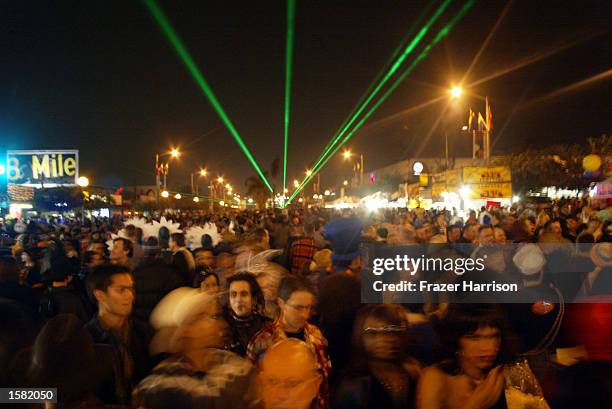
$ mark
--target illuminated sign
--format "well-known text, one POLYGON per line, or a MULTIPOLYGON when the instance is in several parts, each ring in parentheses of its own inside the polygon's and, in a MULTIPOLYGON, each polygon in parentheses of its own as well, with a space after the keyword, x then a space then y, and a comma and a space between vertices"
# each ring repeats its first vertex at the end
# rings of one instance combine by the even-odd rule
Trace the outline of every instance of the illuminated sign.
POLYGON ((8 183, 12 184, 36 187, 40 188, 45 187, 67 186, 76 185, 76 181, 78 177, 78 150, 37 150, 35 151, 7 151, 6 173, 8 183))

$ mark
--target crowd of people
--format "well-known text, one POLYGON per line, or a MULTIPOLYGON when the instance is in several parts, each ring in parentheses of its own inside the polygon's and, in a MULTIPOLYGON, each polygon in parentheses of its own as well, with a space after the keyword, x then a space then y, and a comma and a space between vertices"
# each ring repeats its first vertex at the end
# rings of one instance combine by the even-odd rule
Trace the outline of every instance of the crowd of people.
MULTIPOLYGON (((387 209, 373 212, 308 208, 205 212, 172 212, 127 219, 119 217, 78 220, 41 217, 1 222, 0 229, 0 387, 58 387, 58 402, 32 405, 36 407, 79 408, 296 408, 422 408, 606 408, 611 400, 612 383, 612 215, 606 202, 574 198, 539 204, 519 203, 511 207, 474 210, 462 218, 453 210, 387 209), (367 266, 363 256, 365 247, 384 253, 398 247, 437 245, 448 257, 487 254, 492 261, 486 270, 525 289, 544 286, 557 296, 526 303, 465 303, 450 299, 424 299, 418 303, 394 303, 391 295, 379 303, 362 303, 362 284, 367 266), (506 265, 512 265, 514 273, 506 275, 506 265), (561 274, 554 264, 567 266, 561 274)), ((426 278, 440 282, 458 279, 458 275, 437 273, 426 278)))

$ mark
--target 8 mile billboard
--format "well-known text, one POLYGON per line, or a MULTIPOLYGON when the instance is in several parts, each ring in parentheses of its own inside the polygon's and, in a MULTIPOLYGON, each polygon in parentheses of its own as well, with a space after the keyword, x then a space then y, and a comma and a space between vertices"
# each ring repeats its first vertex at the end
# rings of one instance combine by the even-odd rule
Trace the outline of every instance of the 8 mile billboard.
POLYGON ((13 150, 7 152, 7 175, 8 183, 42 188, 47 187, 65 186, 76 185, 76 181, 78 177, 78 150, 13 150))

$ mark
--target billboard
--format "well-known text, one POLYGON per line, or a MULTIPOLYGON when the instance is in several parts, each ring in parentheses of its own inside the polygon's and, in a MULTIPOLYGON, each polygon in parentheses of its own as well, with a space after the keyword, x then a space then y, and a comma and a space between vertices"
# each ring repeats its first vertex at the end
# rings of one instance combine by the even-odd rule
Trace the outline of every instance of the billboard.
POLYGON ((78 177, 78 150, 32 150, 30 151, 20 150, 7 151, 6 173, 8 184, 28 186, 39 188, 46 187, 69 186, 76 185, 76 181, 78 177))
POLYGON ((496 166, 492 167, 463 167, 463 184, 488 183, 511 182, 511 171, 509 167, 503 166, 496 166))

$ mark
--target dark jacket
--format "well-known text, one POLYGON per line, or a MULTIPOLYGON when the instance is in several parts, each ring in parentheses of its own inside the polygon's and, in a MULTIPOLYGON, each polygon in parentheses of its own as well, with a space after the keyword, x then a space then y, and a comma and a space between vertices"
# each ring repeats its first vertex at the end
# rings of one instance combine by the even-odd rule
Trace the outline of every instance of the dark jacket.
POLYGON ((241 318, 236 316, 227 305, 224 309, 224 316, 230 327, 231 331, 232 343, 229 349, 233 352, 243 357, 246 357, 247 347, 253 336, 263 328, 267 324, 271 323, 272 320, 264 316, 257 313, 253 313, 247 318, 241 318))
POLYGON ((40 311, 47 319, 58 314, 75 314, 84 325, 90 321, 94 313, 94 309, 90 302, 77 290, 71 287, 56 287, 58 288, 49 287, 43 294, 40 303, 40 311))
POLYGON ((95 343, 109 345, 113 348, 113 377, 105 380, 97 390, 96 395, 101 401, 107 404, 129 404, 132 388, 148 374, 153 364, 148 352, 148 347, 153 335, 153 330, 147 323, 136 318, 130 318, 127 325, 127 338, 124 342, 116 333, 104 329, 97 315, 84 326, 90 333, 95 343), (132 374, 131 379, 126 379, 125 373, 128 367, 132 367, 132 374))
POLYGON ((143 321, 148 322, 150 314, 153 309, 163 297, 173 290, 184 285, 181 275, 170 265, 165 264, 161 259, 149 259, 142 262, 133 272, 134 285, 136 294, 133 315, 143 321))
POLYGON ((30 308, 34 311, 38 311, 40 292, 27 286, 20 285, 17 283, 8 282, 10 283, 6 283, 0 284, 0 298, 4 298, 16 301, 30 308))

